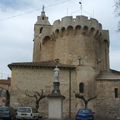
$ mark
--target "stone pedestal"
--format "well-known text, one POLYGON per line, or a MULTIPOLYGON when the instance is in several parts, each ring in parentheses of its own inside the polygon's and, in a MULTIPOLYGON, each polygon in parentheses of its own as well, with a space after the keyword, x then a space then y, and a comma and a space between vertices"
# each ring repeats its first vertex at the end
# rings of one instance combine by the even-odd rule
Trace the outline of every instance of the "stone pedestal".
POLYGON ((63 117, 63 99, 64 101, 65 97, 61 95, 54 95, 52 94, 48 96, 48 118, 51 119, 62 119, 63 117))

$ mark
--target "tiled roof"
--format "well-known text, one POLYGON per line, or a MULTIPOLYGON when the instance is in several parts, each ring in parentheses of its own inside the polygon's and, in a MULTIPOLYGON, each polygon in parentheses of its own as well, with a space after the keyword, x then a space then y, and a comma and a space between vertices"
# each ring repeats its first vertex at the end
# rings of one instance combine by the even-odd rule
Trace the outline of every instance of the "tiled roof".
POLYGON ((58 63, 54 61, 43 61, 39 62, 26 62, 12 63, 7 66, 11 69, 14 67, 30 67, 43 68, 55 68, 53 67, 57 66, 61 68, 71 69, 75 69, 75 66, 74 65, 70 65, 58 63))
POLYGON ((104 71, 99 74, 97 78, 97 80, 120 80, 120 72, 115 70, 110 69, 109 71, 104 71))
POLYGON ((11 80, 1 79, 0 80, 0 85, 9 85, 10 87, 11 83, 11 80))

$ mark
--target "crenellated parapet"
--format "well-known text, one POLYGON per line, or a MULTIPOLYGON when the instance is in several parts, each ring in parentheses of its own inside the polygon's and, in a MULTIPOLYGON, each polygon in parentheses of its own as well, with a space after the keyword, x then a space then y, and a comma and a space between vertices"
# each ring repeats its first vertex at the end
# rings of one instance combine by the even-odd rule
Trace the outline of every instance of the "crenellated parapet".
POLYGON ((110 40, 109 42, 109 31, 107 30, 103 30, 102 33, 102 39, 103 41, 107 41, 109 45, 110 40))
POLYGON ((64 17, 60 20, 56 20, 52 25, 47 23, 49 23, 47 17, 43 16, 42 16, 37 20, 42 22, 35 24, 34 52, 34 56, 33 60, 36 61, 49 60, 59 58, 63 64, 72 64, 77 65, 78 63, 78 58, 80 57, 82 65, 92 66, 94 68, 101 66, 102 66, 101 70, 107 68, 107 64, 109 64, 109 59, 106 57, 109 51, 106 51, 106 54, 105 51, 107 48, 109 39, 109 35, 108 31, 102 29, 102 25, 95 19, 93 18, 89 18, 85 16, 76 16, 76 18, 71 17, 73 16, 68 16, 64 17), (98 66, 98 59, 101 59, 101 63, 100 61, 98 66), (42 24, 39 23, 44 23, 42 24))
POLYGON ((102 26, 97 20, 92 18, 88 19, 88 17, 84 16, 76 16, 76 18, 74 18, 71 16, 67 16, 65 17, 60 20, 58 20, 54 21, 53 25, 52 32, 57 33, 55 32, 60 32, 64 30, 69 30, 67 29, 72 28, 73 30, 77 29, 90 31, 94 32, 93 31, 96 33, 97 31, 97 33, 101 33, 102 31, 102 26))
MULTIPOLYGON (((103 33, 102 30, 102 26, 96 19, 92 18, 88 19, 88 17, 84 16, 76 16, 76 18, 74 18, 71 16, 68 16, 64 17, 60 20, 58 20, 54 21, 53 25, 45 25, 47 26, 43 27, 43 31, 39 34, 39 36, 41 39, 41 43, 44 43, 46 37, 50 37, 48 38, 53 39, 54 35, 54 34, 58 33, 56 34, 60 33, 61 36, 61 32, 64 33, 64 31, 74 30, 77 31, 75 30, 80 30, 80 32, 85 34, 94 35, 96 36, 101 34, 103 33)), ((74 31, 73 33, 75 33, 74 31)))

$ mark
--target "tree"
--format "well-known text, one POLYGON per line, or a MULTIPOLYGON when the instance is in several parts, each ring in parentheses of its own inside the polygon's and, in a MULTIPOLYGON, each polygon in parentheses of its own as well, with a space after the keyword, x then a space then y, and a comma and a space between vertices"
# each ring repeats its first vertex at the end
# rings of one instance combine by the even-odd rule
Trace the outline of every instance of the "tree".
POLYGON ((88 103, 92 100, 96 98, 98 96, 96 96, 86 99, 84 96, 77 93, 75 93, 75 97, 80 99, 83 100, 84 104, 84 107, 85 109, 88 108, 88 103))
POLYGON ((4 96, 5 100, 4 98, 3 101, 5 105, 5 106, 9 106, 10 104, 10 94, 8 90, 1 87, 0 88, 0 97, 3 98, 4 96))
POLYGON ((40 92, 36 91, 29 92, 31 91, 26 90, 25 92, 26 96, 30 97, 35 99, 35 107, 38 113, 39 105, 40 101, 47 96, 44 95, 44 93, 42 89, 40 92))
POLYGON ((120 10, 119 12, 120 7, 120 0, 115 0, 115 11, 117 11, 118 13, 119 16, 120 14, 120 10))
POLYGON ((9 106, 10 104, 10 94, 8 90, 6 90, 6 106, 9 106))
MULTIPOLYGON (((117 16, 120 16, 120 0, 115 0, 115 11, 117 14, 117 16)), ((120 20, 118 23, 118 31, 120 31, 120 20)))

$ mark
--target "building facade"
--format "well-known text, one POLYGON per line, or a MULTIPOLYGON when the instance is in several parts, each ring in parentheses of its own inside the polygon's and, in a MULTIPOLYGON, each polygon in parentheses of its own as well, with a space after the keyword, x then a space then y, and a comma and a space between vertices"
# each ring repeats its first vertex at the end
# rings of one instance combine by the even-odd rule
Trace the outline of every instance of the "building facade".
MULTIPOLYGON (((32 102, 25 96, 24 92, 27 88, 27 90, 38 90, 43 89, 47 95, 52 89, 53 69, 57 65, 61 70, 60 74, 61 92, 66 98, 64 101, 64 115, 66 118, 70 112, 74 116, 77 110, 84 107, 82 101, 75 98, 75 93, 79 92, 81 85, 83 89, 80 94, 84 95, 87 98, 97 96, 97 98, 89 103, 88 106, 95 111, 97 116, 101 116, 101 115, 105 114, 111 118, 120 117, 116 109, 115 104, 118 105, 120 104, 120 72, 110 69, 109 62, 109 31, 102 29, 102 25, 97 20, 92 18, 88 19, 88 17, 84 16, 77 16, 74 18, 71 16, 67 16, 59 20, 54 21, 53 25, 51 25, 45 13, 44 9, 43 9, 40 16, 37 17, 37 21, 34 26, 34 38, 33 61, 28 63, 13 63, 8 66, 12 70, 11 95, 11 105, 16 106, 27 104, 32 102)), ((43 112, 47 113, 47 100, 41 101, 41 108, 39 109, 46 108, 43 112)))
POLYGON ((8 79, 0 79, 0 106, 4 106, 9 105, 10 101, 10 96, 9 92, 11 84, 11 78, 8 77, 8 79))

